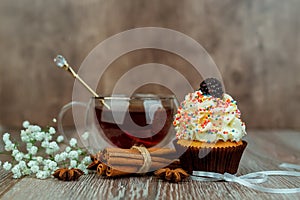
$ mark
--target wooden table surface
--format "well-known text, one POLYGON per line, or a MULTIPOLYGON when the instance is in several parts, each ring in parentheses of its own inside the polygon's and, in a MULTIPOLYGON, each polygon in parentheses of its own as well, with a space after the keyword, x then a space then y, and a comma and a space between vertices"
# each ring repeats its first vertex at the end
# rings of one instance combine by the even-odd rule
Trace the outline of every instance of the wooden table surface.
MULTIPOLYGON (((300 193, 290 194, 273 194, 256 191, 245 187, 236 183, 222 182, 199 182, 190 180, 179 183, 171 183, 160 180, 153 176, 139 177, 133 177, 110 179, 104 177, 100 177, 95 174, 91 174, 83 176, 77 181, 73 182, 64 182, 53 179, 41 180, 33 178, 12 179, 11 174, 0 169, 0 198, 3 199, 149 199, 228 199, 300 199, 300 193)), ((248 132, 247 140, 248 146, 242 158, 238 174, 239 175, 262 170, 284 170, 277 166, 283 162, 288 162, 300 165, 300 132, 295 131, 279 130, 269 131, 253 130, 248 132)), ((279 176, 269 178, 267 183, 261 184, 266 187, 281 188, 288 188, 300 187, 300 177, 285 177, 279 176)))

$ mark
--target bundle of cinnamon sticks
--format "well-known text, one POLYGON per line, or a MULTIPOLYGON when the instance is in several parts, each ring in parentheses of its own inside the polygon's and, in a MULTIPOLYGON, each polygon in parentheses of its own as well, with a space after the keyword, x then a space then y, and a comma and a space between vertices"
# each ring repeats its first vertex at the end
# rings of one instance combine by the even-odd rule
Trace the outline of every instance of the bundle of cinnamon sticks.
POLYGON ((105 175, 110 177, 129 174, 141 173, 140 170, 145 164, 145 162, 149 162, 147 171, 153 171, 167 166, 174 165, 179 165, 174 161, 176 157, 176 153, 175 149, 167 148, 151 148, 147 149, 148 153, 146 154, 150 155, 150 161, 145 160, 145 156, 137 149, 129 149, 111 148, 107 148, 97 154, 97 159, 101 161, 97 168, 97 173, 101 175, 105 175))

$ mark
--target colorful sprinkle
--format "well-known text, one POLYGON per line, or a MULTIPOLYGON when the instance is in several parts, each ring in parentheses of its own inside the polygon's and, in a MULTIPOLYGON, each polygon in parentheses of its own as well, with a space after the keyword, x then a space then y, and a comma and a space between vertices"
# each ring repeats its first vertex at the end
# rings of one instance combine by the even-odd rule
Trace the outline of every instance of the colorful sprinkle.
POLYGON ((180 105, 174 119, 173 124, 175 128, 176 132, 176 137, 180 139, 184 138, 187 139, 193 139, 197 138, 202 141, 215 141, 221 139, 225 141, 234 138, 236 141, 236 138, 240 138, 246 134, 245 129, 245 125, 240 119, 240 112, 237 107, 235 102, 228 94, 224 99, 215 98, 209 95, 202 95, 202 93, 198 91, 188 94, 185 99, 180 105), (236 123, 236 119, 233 118, 237 118, 241 123, 236 123), (228 131, 224 131, 224 126, 228 131))

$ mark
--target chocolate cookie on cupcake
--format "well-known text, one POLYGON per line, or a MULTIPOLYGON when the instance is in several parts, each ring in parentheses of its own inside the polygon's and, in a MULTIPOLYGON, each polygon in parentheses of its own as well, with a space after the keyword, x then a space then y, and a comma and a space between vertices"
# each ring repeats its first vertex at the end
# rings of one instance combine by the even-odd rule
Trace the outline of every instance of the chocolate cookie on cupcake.
POLYGON ((180 159, 182 167, 192 175, 192 171, 208 171, 222 173, 229 173, 234 174, 237 172, 240 160, 247 143, 241 139, 246 135, 245 124, 241 119, 241 114, 236 103, 231 96, 223 92, 221 83, 216 78, 210 78, 203 81, 200 85, 200 90, 187 94, 184 101, 181 103, 173 123, 176 131, 176 139, 174 143, 176 150, 181 153, 180 159))

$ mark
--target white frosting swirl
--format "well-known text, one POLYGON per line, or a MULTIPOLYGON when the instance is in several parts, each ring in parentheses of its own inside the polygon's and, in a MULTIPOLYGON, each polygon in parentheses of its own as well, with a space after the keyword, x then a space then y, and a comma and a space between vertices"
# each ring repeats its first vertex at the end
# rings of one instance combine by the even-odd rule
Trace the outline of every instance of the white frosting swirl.
POLYGON ((213 97, 209 95, 202 95, 201 91, 196 91, 196 92, 187 94, 184 101, 181 104, 176 115, 173 123, 175 127, 177 139, 194 140, 204 142, 213 143, 219 140, 226 141, 240 141, 246 135, 245 124, 241 121, 240 116, 240 112, 237 107, 236 103, 230 95, 224 94, 222 99, 213 97))

